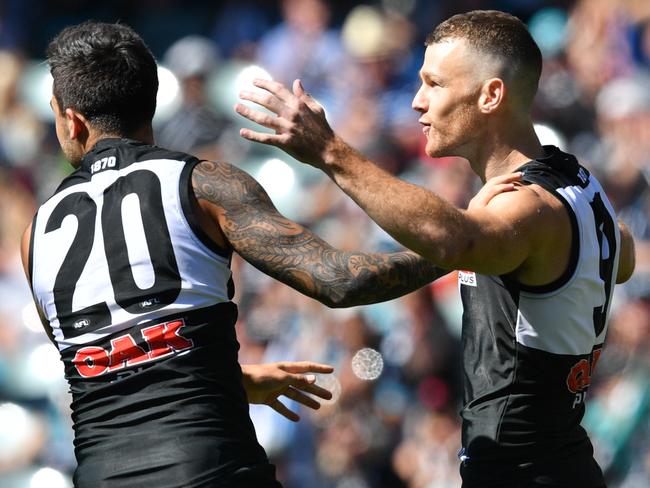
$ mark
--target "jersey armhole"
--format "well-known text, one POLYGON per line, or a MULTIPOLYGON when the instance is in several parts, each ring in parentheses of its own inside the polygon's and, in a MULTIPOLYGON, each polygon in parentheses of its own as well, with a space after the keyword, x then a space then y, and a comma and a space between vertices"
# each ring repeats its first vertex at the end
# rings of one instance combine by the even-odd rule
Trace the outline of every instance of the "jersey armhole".
POLYGON ((538 182, 532 182, 541 186, 548 191, 562 203, 566 210, 569 216, 572 234, 569 261, 566 268, 560 277, 548 284, 536 286, 527 285, 519 283, 520 290, 527 293, 543 294, 547 294, 558 290, 565 286, 573 277, 577 269, 579 259, 580 239, 581 241, 580 231, 576 215, 570 203, 560 194, 556 191, 551 191, 543 185, 538 182))
POLYGON ((218 255, 225 258, 231 258, 231 251, 223 248, 215 242, 209 236, 201 227, 200 223, 196 217, 192 207, 191 194, 192 190, 191 179, 192 172, 196 165, 202 161, 196 159, 192 159, 186 163, 181 172, 179 186, 180 201, 183 213, 192 231, 195 235, 209 250, 218 255))
POLYGON ((49 340, 58 348, 58 344, 55 338, 54 331, 49 321, 45 316, 37 302, 35 293, 34 292, 34 247, 36 224, 38 214, 38 210, 32 220, 32 224, 30 232, 30 237, 28 255, 28 262, 29 284, 33 302, 40 321, 49 340))
POLYGON ((33 218, 30 233, 30 237, 28 255, 28 263, 29 281, 30 289, 33 290, 34 272, 33 258, 34 250, 34 239, 35 235, 36 223, 38 212, 37 211, 33 218))

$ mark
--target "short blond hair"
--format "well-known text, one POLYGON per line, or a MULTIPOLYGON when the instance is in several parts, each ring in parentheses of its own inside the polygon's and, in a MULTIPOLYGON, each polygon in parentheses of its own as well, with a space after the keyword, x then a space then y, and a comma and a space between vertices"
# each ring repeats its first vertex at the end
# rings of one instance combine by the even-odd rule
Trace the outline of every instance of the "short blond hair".
POLYGON ((501 74, 506 82, 514 89, 516 95, 525 103, 530 105, 537 91, 542 68, 542 57, 541 52, 524 23, 519 18, 504 12, 492 10, 477 10, 455 15, 439 24, 426 38, 426 45, 436 44, 451 39, 465 39, 470 47, 482 54, 488 55, 500 61, 501 67, 501 74))

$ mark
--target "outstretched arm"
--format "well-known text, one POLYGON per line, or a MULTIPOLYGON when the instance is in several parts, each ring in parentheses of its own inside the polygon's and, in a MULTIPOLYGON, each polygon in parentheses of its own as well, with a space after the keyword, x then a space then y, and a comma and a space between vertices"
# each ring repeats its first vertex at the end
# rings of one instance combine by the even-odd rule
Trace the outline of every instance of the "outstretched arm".
POLYGON ((277 211, 263 188, 247 173, 227 163, 202 161, 193 169, 192 182, 199 209, 211 224, 219 228, 230 246, 247 261, 263 272, 281 281, 306 295, 316 299, 331 307, 345 307, 389 300, 411 292, 447 273, 412 252, 378 253, 345 252, 334 248, 307 229, 283 216, 277 211))
MULTIPOLYGON (((503 194, 484 205, 473 206, 466 210, 459 209, 430 191, 399 179, 383 170, 340 139, 329 126, 322 107, 304 91, 299 81, 294 82, 293 93, 279 83, 266 80, 256 80, 254 84, 266 91, 242 92, 239 96, 267 108, 272 113, 266 113, 238 103, 235 109, 239 114, 265 127, 273 129, 276 133, 264 133, 242 128, 240 134, 249 140, 277 146, 301 161, 321 169, 377 223, 403 245, 444 269, 467 269, 488 274, 505 274, 521 268, 529 258, 540 259, 531 255, 533 249, 547 251, 556 236, 540 231, 545 228, 564 228, 562 210, 554 209, 535 192, 529 188, 503 194)), ((536 275, 535 280, 544 280, 536 275)))

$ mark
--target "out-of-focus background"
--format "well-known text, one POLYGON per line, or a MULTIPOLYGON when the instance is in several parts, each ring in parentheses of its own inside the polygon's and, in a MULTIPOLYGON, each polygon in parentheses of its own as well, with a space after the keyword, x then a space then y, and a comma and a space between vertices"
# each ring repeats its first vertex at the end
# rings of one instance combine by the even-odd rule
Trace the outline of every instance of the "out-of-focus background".
MULTIPOLYGON (((541 139, 573 153, 602 181, 620 217, 629 225, 637 240, 637 272, 631 282, 616 288, 606 349, 591 388, 585 422, 611 487, 646 488, 650 485, 650 317, 650 2, 646 0, 545 1, 541 0, 385 0, 379 1, 269 0, 203 1, 155 0, 100 2, 84 0, 4 0, 0 6, 0 488, 69 488, 74 461, 67 389, 57 351, 47 340, 37 319, 20 264, 18 239, 38 206, 70 170, 58 148, 49 107, 51 80, 43 60, 46 43, 63 27, 88 19, 128 22, 144 37, 160 63, 159 107, 155 121, 159 145, 233 162, 259 179, 282 212, 312 229, 337 247, 372 251, 397 249, 397 245, 322 175, 293 161, 281 152, 240 139, 237 131, 245 122, 232 111, 238 91, 258 75, 289 83, 296 77, 325 106, 331 123, 344 138, 391 172, 432 190, 463 207, 479 184, 465 162, 450 158, 433 160, 425 156, 416 113, 410 109, 427 33, 448 15, 476 8, 508 10, 526 21, 543 51, 545 64, 534 113, 541 139)), ((460 306, 455 274, 406 297, 380 305, 331 311, 235 259, 233 264, 240 315, 238 326, 242 363, 306 358, 335 364, 335 378, 323 378, 337 396, 317 413, 302 411, 303 421, 293 425, 264 406, 250 409, 260 437, 287 488, 441 488, 458 487, 460 306), (352 360, 364 347, 380 351, 374 362, 352 360)))

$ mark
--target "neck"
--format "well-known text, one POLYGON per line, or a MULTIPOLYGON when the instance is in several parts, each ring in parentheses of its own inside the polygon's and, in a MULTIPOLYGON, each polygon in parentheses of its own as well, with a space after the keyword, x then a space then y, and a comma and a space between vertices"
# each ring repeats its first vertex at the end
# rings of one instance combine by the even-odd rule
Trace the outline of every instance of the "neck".
POLYGON ((153 144, 154 142, 153 131, 151 125, 147 125, 142 127, 135 131, 127 134, 111 133, 107 133, 103 132, 99 133, 90 132, 84 144, 84 154, 88 152, 101 140, 112 138, 125 138, 137 140, 149 144, 153 144))
POLYGON ((535 132, 531 121, 527 120, 515 123, 511 120, 504 123, 497 121, 486 131, 485 137, 480 139, 473 154, 468 158, 473 169, 484 182, 493 177, 513 172, 517 168, 528 161, 544 155, 544 150, 535 132))

